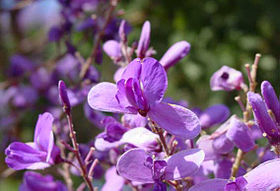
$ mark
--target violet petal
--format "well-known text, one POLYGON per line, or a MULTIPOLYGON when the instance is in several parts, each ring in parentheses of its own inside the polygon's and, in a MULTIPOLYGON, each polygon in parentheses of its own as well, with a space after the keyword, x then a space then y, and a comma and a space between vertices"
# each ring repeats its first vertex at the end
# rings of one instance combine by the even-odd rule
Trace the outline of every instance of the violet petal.
POLYGON ((98 110, 109 112, 124 113, 131 113, 128 109, 121 107, 121 106, 118 102, 115 96, 116 95, 118 90, 115 84, 114 84, 107 82, 102 82, 92 87, 88 95, 88 102, 91 107, 92 108, 98 110))
POLYGON ((164 129, 171 134, 180 137, 187 139, 191 139, 197 136, 201 130, 199 121, 196 115, 191 111, 181 106, 163 103, 159 103, 152 107, 150 112, 148 114, 149 116, 159 127, 164 129))
POLYGON ((205 154, 204 153, 201 149, 190 149, 192 150, 187 150, 181 151, 173 155, 166 159, 165 159, 167 163, 167 166, 165 170, 165 176, 164 176, 166 180, 177 180, 190 176, 194 175, 199 169, 200 168, 200 164, 203 162, 205 154))
POLYGON ((160 62, 163 67, 167 70, 168 69, 175 64, 180 60, 186 56, 189 53, 191 46, 188 42, 184 41, 179 41, 181 42, 177 42, 170 47, 163 56, 159 62, 160 62))
POLYGON ((137 149, 132 149, 124 153, 119 159, 116 166, 118 171, 120 175, 129 180, 136 181, 144 183, 152 183, 154 182, 151 169, 146 165, 145 165, 147 157, 149 157, 149 155, 142 149, 137 149))

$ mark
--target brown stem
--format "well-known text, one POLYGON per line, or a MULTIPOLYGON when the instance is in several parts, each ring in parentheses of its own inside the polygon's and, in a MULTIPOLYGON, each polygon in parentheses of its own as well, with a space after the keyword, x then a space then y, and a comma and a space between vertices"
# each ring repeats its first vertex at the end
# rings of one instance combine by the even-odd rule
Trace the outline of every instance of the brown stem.
POLYGON ((81 174, 88 187, 90 191, 94 191, 94 189, 90 179, 89 178, 87 174, 87 170, 82 158, 80 154, 78 145, 76 137, 76 133, 73 128, 72 117, 71 113, 66 113, 67 115, 68 124, 70 131, 70 136, 73 146, 74 150, 74 154, 80 166, 81 174))

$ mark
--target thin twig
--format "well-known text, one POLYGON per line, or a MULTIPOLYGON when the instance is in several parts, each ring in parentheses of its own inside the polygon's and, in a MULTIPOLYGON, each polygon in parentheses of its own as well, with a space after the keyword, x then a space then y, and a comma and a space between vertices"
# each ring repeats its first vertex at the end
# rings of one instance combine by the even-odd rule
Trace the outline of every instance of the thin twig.
POLYGON ((81 172, 81 174, 88 187, 91 190, 89 191, 94 191, 94 189, 90 179, 89 178, 87 174, 87 170, 80 153, 76 137, 76 133, 73 128, 72 117, 71 113, 67 113, 66 111, 68 124, 70 131, 70 137, 75 151, 74 154, 77 159, 78 162, 80 166, 81 172))
MULTIPOLYGON (((261 56, 260 54, 256 54, 254 63, 252 67, 252 70, 250 70, 250 65, 248 64, 245 65, 246 70, 249 81, 250 91, 253 92, 254 92, 257 84, 256 79, 257 70, 258 66, 259 60, 261 56)), ((238 149, 236 157, 234 163, 232 167, 231 174, 231 178, 233 179, 235 178, 237 173, 243 157, 245 153, 240 149, 238 149)), ((247 99, 246 100, 246 108, 244 112, 243 110, 243 121, 247 126, 250 119, 251 109, 251 108, 247 99)))

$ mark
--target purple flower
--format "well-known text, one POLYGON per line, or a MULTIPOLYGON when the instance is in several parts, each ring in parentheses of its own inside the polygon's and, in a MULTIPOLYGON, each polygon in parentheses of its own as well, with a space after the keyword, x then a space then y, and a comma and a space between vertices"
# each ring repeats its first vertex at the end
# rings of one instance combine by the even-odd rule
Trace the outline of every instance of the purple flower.
POLYGON ((10 63, 11 63, 8 70, 8 74, 13 77, 17 77, 20 76, 29 71, 31 71, 34 66, 34 63, 25 57, 21 55, 16 54, 11 57, 10 58, 10 63))
POLYGON ((48 36, 48 40, 51 42, 57 42, 61 39, 63 35, 63 31, 60 27, 56 26, 53 26, 49 31, 48 36))
POLYGON ((30 86, 26 86, 22 85, 18 87, 12 87, 8 88, 11 89, 13 94, 11 98, 12 99, 11 101, 14 106, 20 108, 22 108, 33 105, 37 100, 38 98, 38 94, 36 90, 32 87, 30 86), (13 89, 15 90, 12 90, 13 89))
POLYGON ((39 191, 37 190, 44 191, 67 191, 67 189, 65 185, 61 182, 59 181, 55 181, 51 175, 47 175, 43 176, 39 173, 35 172, 28 171, 24 173, 23 182, 20 186, 19 189, 19 191, 39 191))
MULTIPOLYGON (((230 158, 223 157, 223 158, 220 156, 221 157, 217 160, 215 160, 215 167, 213 171, 215 175, 216 178, 223 178, 227 179, 230 178, 231 174, 232 167, 233 163, 230 159, 230 158)), ((243 168, 241 166, 238 170, 237 175, 240 176, 244 175, 246 172, 247 171, 243 168)))
POLYGON ((241 72, 227 66, 223 66, 216 72, 212 75, 210 82, 211 89, 212 91, 225 90, 225 91, 238 90, 240 89, 242 84, 243 84, 243 77, 241 72))
POLYGON ((188 190, 191 191, 211 191, 209 190, 214 191, 224 191, 224 188, 227 183, 227 180, 225 179, 221 179, 215 178, 217 179, 210 179, 197 184, 193 186, 188 190))
POLYGON ((76 79, 78 75, 80 70, 80 64, 78 60, 72 55, 70 54, 66 54, 65 56, 58 61, 57 61, 56 65, 55 74, 53 75, 60 77, 57 79, 61 78, 65 78, 66 77, 72 79, 70 80, 75 80, 75 77, 76 79))
POLYGON ((246 174, 244 177, 248 183, 245 188, 249 191, 262 191, 266 190, 270 191, 279 189, 280 187, 280 172, 279 174, 280 168, 280 158, 268 161, 267 161, 261 164, 246 174))
MULTIPOLYGON (((248 100, 253 109, 255 120, 257 121, 258 125, 263 132, 266 133, 266 136, 272 145, 275 145, 279 143, 280 141, 280 132, 279 127, 276 122, 275 123, 269 114, 268 114, 266 106, 261 96, 258 94, 252 92, 248 92, 247 97, 248 95, 248 100)), ((277 103, 278 102, 274 103, 277 104, 277 103)))
POLYGON ((159 137, 158 135, 143 127, 136 127, 138 128, 131 129, 124 133, 121 140, 124 143, 130 144, 136 147, 141 148, 148 151, 155 151, 160 149, 160 145, 158 143, 159 137))
POLYGON ((131 62, 123 73, 121 79, 115 84, 104 82, 98 84, 91 89, 88 95, 88 103, 93 109, 110 112, 136 114, 138 113, 143 116, 148 116, 160 127, 164 129, 171 134, 182 138, 189 139, 196 137, 200 131, 199 121, 196 115, 191 111, 181 106, 164 103, 163 104, 162 99, 167 87, 167 77, 164 69, 157 60, 150 58, 141 59, 137 58, 131 62))
POLYGON ((51 114, 46 112, 46 113, 39 115, 39 117, 36 125, 34 137, 34 141, 29 143, 15 142, 11 143, 5 151, 6 157, 5 161, 9 167, 16 170, 27 169, 42 169, 54 164, 59 154, 59 150, 54 144, 54 138, 52 130, 52 126, 54 118, 51 114))
POLYGON ((280 187, 280 174, 278 173, 280 169, 280 159, 275 159, 263 163, 258 166, 246 174, 242 177, 238 177, 235 181, 229 181, 226 179, 213 179, 205 181, 191 187, 190 191, 209 191, 207 190, 216 191, 277 191, 280 187))
POLYGON ((116 62, 120 61, 121 57, 122 59, 121 47, 120 43, 118 41, 114 40, 109 40, 104 43, 103 48, 104 52, 114 61, 116 62))
POLYGON ((144 127, 146 126, 148 122, 147 118, 142 116, 139 114, 136 115, 132 114, 124 114, 122 118, 123 122, 123 125, 128 128, 144 127))
POLYGON ((224 191, 244 191, 248 190, 244 187, 246 186, 248 182, 247 181, 244 177, 241 176, 241 177, 236 178, 236 180, 228 183, 225 186, 225 187, 224 191))
POLYGON ((117 174, 116 168, 114 166, 110 168, 109 168, 106 173, 105 176, 105 184, 102 186, 101 191, 111 191, 113 187, 115 191, 122 191, 125 183, 125 179, 117 174))
POLYGON ((199 115, 199 118, 201 125, 202 128, 205 129, 215 125, 223 122, 229 117, 230 113, 228 107, 222 104, 217 104, 210 107, 209 107, 205 110, 199 115))
POLYGON ((60 99, 63 105, 63 107, 66 113, 69 114, 70 114, 71 109, 71 105, 69 100, 67 92, 67 88, 65 84, 61 79, 58 84, 58 90, 60 99))
MULTIPOLYGON (((123 127, 118 126, 117 122, 112 122, 107 124, 111 126, 115 126, 113 130, 108 129, 108 130, 100 134, 96 137, 95 146, 96 149, 100 151, 105 151, 119 146, 124 144, 128 144, 129 146, 141 148, 148 151, 155 151, 160 149, 160 145, 158 143, 158 139, 159 139, 158 135, 143 127, 139 127, 128 130, 124 129, 122 129, 123 127)), ((108 127, 111 128, 113 127, 108 127)))
POLYGON ((122 42, 126 42, 127 40, 127 36, 130 31, 131 31, 131 27, 129 23, 127 21, 123 20, 122 20, 119 27, 119 32, 118 30, 119 37, 122 42))
POLYGON ((189 53, 191 46, 188 42, 184 41, 180 41, 172 45, 163 56, 159 62, 161 63, 161 64, 165 69, 166 70, 168 69, 179 61, 183 58, 189 53))
POLYGON ((131 149, 123 154, 119 159, 117 165, 117 169, 120 175, 129 180, 136 181, 144 183, 151 183, 158 182, 164 180, 178 180, 188 176, 190 176, 197 172, 204 158, 204 152, 199 149, 194 149, 181 151, 167 158, 163 159, 153 159, 150 154, 146 152, 142 149, 131 149))
POLYGON ((30 76, 30 81, 32 85, 32 86, 39 90, 43 90, 41 91, 47 90, 47 89, 49 86, 51 81, 51 77, 47 70, 45 68, 41 67, 30 76))
POLYGON ((85 19, 83 22, 79 23, 77 27, 76 26, 77 31, 83 31, 87 29, 95 29, 97 22, 96 24, 96 20, 93 19, 89 17, 90 18, 85 19))
POLYGON ((142 30, 139 42, 138 41, 138 46, 136 51, 137 57, 142 59, 143 58, 146 56, 146 53, 149 47, 150 42, 150 38, 151 26, 149 21, 146 21, 143 26, 142 29, 142 30))
POLYGON ((255 144, 250 131, 246 124, 235 116, 233 116, 230 121, 230 127, 226 133, 227 138, 235 144, 238 148, 242 149, 242 151, 247 152, 254 148, 255 144))
POLYGON ((106 117, 103 119, 103 123, 105 127, 105 132, 106 137, 104 137, 105 140, 111 142, 117 141, 121 139, 123 134, 127 131, 127 129, 123 127, 121 123, 120 123, 112 117, 106 117))
POLYGON ((268 109, 270 109, 273 113, 276 121, 280 126, 280 101, 279 101, 277 96, 274 90, 274 89, 271 84, 267 81, 263 81, 261 85, 261 91, 265 102, 268 109))
POLYGON ((215 159, 220 155, 226 154, 232 151, 234 145, 241 149, 245 152, 247 152, 254 148, 255 145, 254 140, 251 135, 251 132, 247 126, 239 119, 235 116, 233 116, 217 129, 211 136, 207 135, 201 136, 197 143, 199 148, 203 149, 206 155, 205 160, 211 160, 215 159))

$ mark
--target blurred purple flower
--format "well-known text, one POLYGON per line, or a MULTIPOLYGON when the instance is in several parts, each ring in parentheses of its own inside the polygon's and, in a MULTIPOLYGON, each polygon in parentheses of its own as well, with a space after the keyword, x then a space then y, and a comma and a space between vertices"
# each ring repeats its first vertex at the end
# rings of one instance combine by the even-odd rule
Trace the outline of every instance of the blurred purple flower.
POLYGON ((54 142, 54 138, 52 130, 52 126, 54 118, 51 114, 46 112, 40 115, 39 116, 37 123, 35 128, 34 141, 29 143, 15 142, 11 143, 5 151, 6 157, 5 161, 9 167, 16 170, 27 169, 42 169, 54 164, 59 156, 59 149, 55 146, 54 142))
POLYGON ((30 81, 33 87, 37 89, 42 91, 47 90, 47 89, 49 86, 51 81, 51 77, 47 70, 45 68, 41 67, 40 68, 33 72, 30 77, 30 81))
POLYGON ((50 28, 48 35, 48 40, 51 42, 57 42, 62 38, 63 34, 63 30, 58 26, 52 26, 54 27, 50 28))
POLYGON ((212 75, 210 82, 211 89, 212 91, 225 90, 225 91, 238 90, 240 89, 242 84, 243 84, 243 77, 241 72, 227 66, 223 66, 216 72, 212 75))
POLYGON ((87 119, 93 124, 97 127, 102 129, 103 127, 102 123, 101 123, 102 121, 105 117, 105 115, 101 112, 93 110, 88 104, 87 101, 84 105, 84 113, 87 119))
POLYGON ((104 43, 103 48, 104 52, 114 61, 117 62, 122 58, 121 47, 120 43, 118 41, 114 40, 109 40, 104 43))
POLYGON ((28 30, 40 27, 46 30, 47 31, 52 27, 50 26, 55 26, 61 22, 61 18, 60 13, 61 8, 59 4, 56 0, 49 0, 47 1, 36 1, 31 4, 20 11, 18 18, 18 22, 21 30, 28 31, 28 30))
POLYGON ((167 87, 167 77, 164 69, 154 58, 145 58, 143 61, 138 58, 130 63, 122 75, 122 79, 115 84, 104 82, 98 84, 91 89, 88 95, 88 104, 94 109, 110 112, 136 114, 138 113, 144 117, 148 115, 155 123, 168 132, 174 135, 188 139, 196 137, 200 131, 200 125, 197 116, 189 110, 183 107, 176 105, 168 104, 161 102, 165 91, 167 87))
POLYGON ((24 108, 32 105, 36 102, 38 98, 38 94, 36 90, 31 86, 27 86, 21 85, 22 86, 14 87, 10 87, 9 90, 14 90, 9 92, 12 93, 13 91, 13 93, 10 98, 13 105, 14 106, 18 108, 24 108))
POLYGON ((39 191, 37 190, 44 191, 67 191, 67 189, 65 185, 61 182, 59 181, 55 181, 51 175, 47 175, 43 176, 39 173, 35 172, 28 171, 24 173, 23 182, 20 186, 19 189, 19 191, 39 191))
POLYGON ((10 58, 10 63, 11 63, 8 70, 8 74, 13 77, 16 77, 24 75, 27 72, 31 71, 33 69, 34 65, 34 63, 32 61, 25 57, 21 55, 17 54, 16 54, 11 57, 10 58))
POLYGON ((96 26, 96 20, 95 20, 90 17, 84 20, 84 21, 77 25, 76 29, 78 30, 76 31, 83 31, 89 29, 94 29, 96 26))

